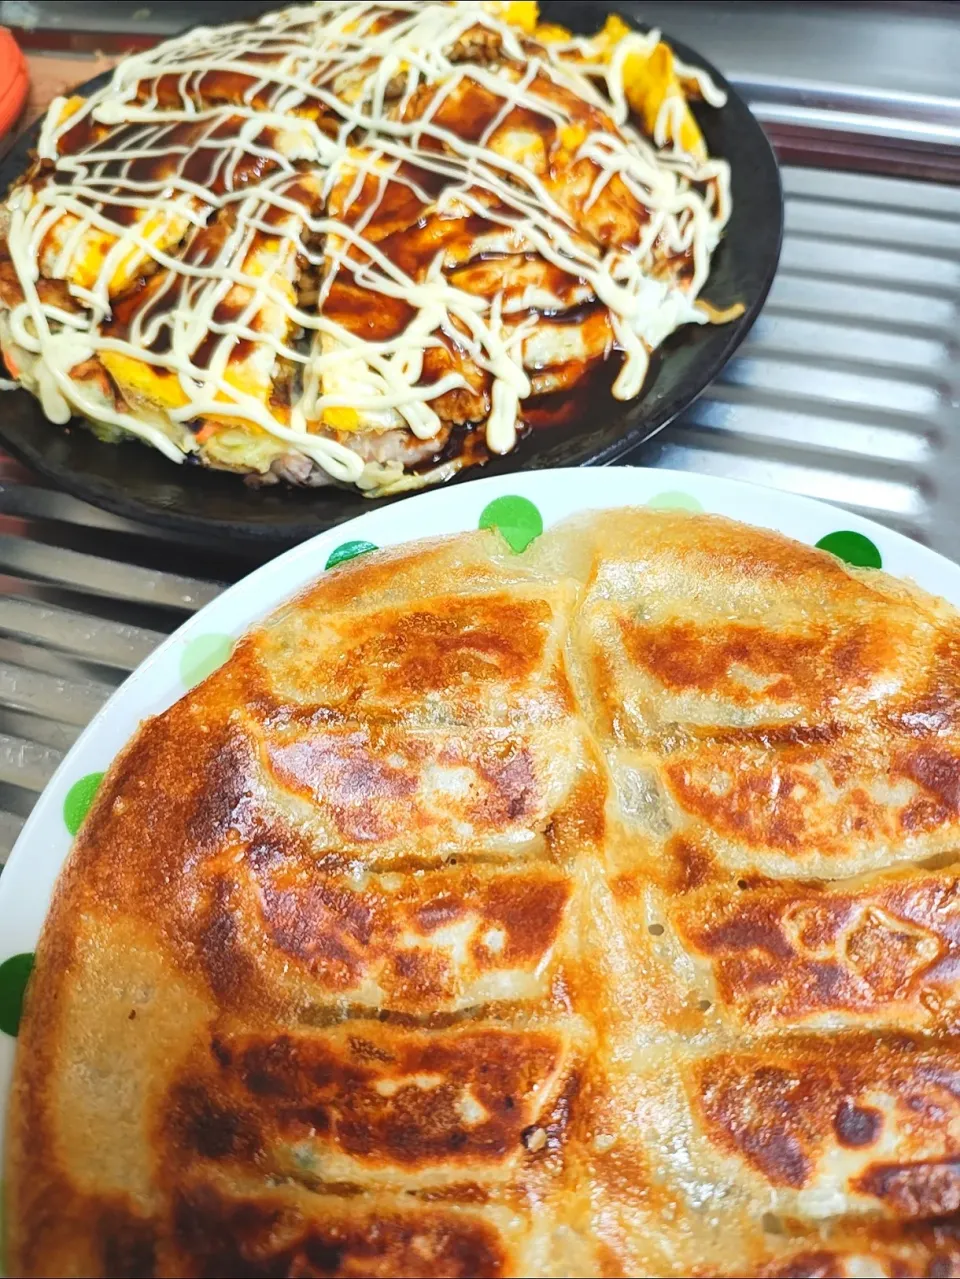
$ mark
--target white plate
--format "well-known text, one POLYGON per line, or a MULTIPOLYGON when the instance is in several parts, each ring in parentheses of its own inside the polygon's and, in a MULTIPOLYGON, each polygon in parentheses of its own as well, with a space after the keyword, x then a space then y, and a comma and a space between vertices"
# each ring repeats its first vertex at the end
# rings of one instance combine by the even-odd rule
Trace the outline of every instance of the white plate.
MULTIPOLYGON (((538 510, 545 527, 580 511, 631 505, 680 506, 724 515, 813 544, 838 531, 857 534, 860 551, 876 548, 885 571, 907 578, 960 607, 960 568, 937 554, 885 528, 822 503, 740 482, 672 471, 631 468, 600 468, 547 471, 478 480, 462 487, 436 490, 371 512, 292 549, 225 592, 179 629, 128 679, 92 721, 58 769, 26 823, 0 881, 0 980, 6 959, 34 951, 56 878, 73 841, 64 813, 76 821, 93 795, 95 775, 103 773, 142 720, 163 710, 228 655, 231 641, 324 571, 332 553, 354 541, 386 546, 424 537, 475 529, 492 501, 507 496, 522 497, 521 512, 534 519, 538 510)), ((0 1170, 2 1165, 6 1103, 16 1040, 0 1030, 0 1170)), ((0 1020, 13 983, 8 980, 6 992, 0 984, 0 1020)))

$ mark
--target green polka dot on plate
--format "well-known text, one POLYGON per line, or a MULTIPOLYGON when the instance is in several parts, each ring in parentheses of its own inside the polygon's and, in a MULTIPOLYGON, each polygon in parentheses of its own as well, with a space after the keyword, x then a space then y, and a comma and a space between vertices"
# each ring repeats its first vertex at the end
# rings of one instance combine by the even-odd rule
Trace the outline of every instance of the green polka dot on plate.
POLYGON ((31 951, 11 956, 0 965, 0 1031, 15 1038, 19 1029, 26 985, 34 964, 34 955, 31 951))
POLYGON ((535 504, 526 498, 518 496, 504 496, 491 501, 481 513, 478 524, 481 529, 496 527, 515 553, 523 552, 543 531, 542 516, 535 504))
POLYGON ((378 549, 376 545, 370 542, 361 540, 356 540, 344 543, 335 548, 330 554, 325 566, 328 571, 339 564, 378 549))
POLYGON ((225 634, 208 633, 196 637, 186 645, 180 659, 180 671, 182 683, 187 689, 191 689, 200 683, 225 663, 232 653, 234 645, 233 637, 225 634))
POLYGON ((841 530, 829 534, 819 540, 816 544, 818 548, 829 552, 853 566, 880 569, 882 565, 882 556, 876 545, 867 537, 857 532, 846 530, 841 530))
POLYGON ((648 508, 656 510, 683 510, 691 512, 703 512, 704 508, 701 502, 693 495, 680 491, 663 491, 650 498, 647 503, 648 508))
POLYGON ((104 776, 104 772, 93 772, 80 778, 71 786, 64 800, 63 811, 64 822, 70 834, 75 837, 82 825, 93 802, 104 776))

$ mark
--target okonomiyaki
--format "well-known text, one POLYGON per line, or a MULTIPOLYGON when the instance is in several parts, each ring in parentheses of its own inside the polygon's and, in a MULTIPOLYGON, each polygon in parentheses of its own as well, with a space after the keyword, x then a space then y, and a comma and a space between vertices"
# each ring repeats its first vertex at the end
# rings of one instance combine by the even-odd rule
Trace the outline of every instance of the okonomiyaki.
POLYGON ((960 615, 949 605, 879 571, 853 570, 826 553, 712 516, 623 508, 558 523, 520 555, 493 529, 371 553, 336 568, 243 638, 222 669, 140 730, 110 768, 60 878, 27 989, 9 1112, 5 1217, 10 1275, 506 1279, 510 1276, 906 1277, 960 1276, 960 615))
POLYGON ((591 38, 539 21, 535 3, 326 2, 269 13, 256 23, 197 29, 123 61, 102 90, 50 104, 31 168, 13 185, 0 212, 0 348, 12 379, 35 394, 50 421, 82 417, 107 441, 136 437, 178 462, 189 459, 268 483, 343 484, 381 495, 448 478, 463 467, 512 450, 544 397, 573 393, 603 369, 620 401, 640 395, 654 350, 680 326, 729 320, 700 297, 731 210, 729 165, 709 153, 689 103, 721 107, 725 96, 702 70, 683 64, 655 31, 641 35, 614 16, 591 38))

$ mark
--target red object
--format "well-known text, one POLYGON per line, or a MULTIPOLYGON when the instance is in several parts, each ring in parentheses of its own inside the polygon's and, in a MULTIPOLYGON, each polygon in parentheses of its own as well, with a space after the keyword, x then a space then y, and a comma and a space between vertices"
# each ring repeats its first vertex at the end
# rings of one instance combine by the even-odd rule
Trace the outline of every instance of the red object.
POLYGON ((27 65, 23 55, 12 35, 6 28, 0 27, 0 137, 6 134, 14 125, 22 112, 28 92, 28 78, 27 65))

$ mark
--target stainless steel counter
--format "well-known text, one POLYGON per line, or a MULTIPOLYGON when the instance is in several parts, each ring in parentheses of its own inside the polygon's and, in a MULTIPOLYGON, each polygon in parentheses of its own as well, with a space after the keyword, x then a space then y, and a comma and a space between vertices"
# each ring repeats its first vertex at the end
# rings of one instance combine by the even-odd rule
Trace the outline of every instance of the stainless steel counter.
MULTIPOLYGON (((634 464, 677 467, 750 480, 846 505, 960 560, 960 287, 960 185, 851 171, 867 167, 960 176, 951 157, 960 135, 960 4, 784 5, 685 1, 636 6, 645 16, 701 50, 743 85, 789 156, 799 153, 824 167, 785 166, 786 228, 781 270, 761 319, 737 358, 682 419, 630 458, 634 464), (911 136, 863 124, 896 116, 911 122, 911 136), (839 96, 859 103, 853 123, 829 104, 839 96), (785 122, 792 101, 795 109, 822 113, 785 122)), ((45 488, 15 464, 0 457, 0 862, 63 753, 105 698, 171 628, 253 564, 239 557, 212 555, 105 514, 45 488)), ((53 18, 62 37, 126 29, 156 37, 177 21, 228 17, 267 6, 256 4, 68 5, 0 0, 0 22, 32 25, 32 43, 50 42, 53 18)))

